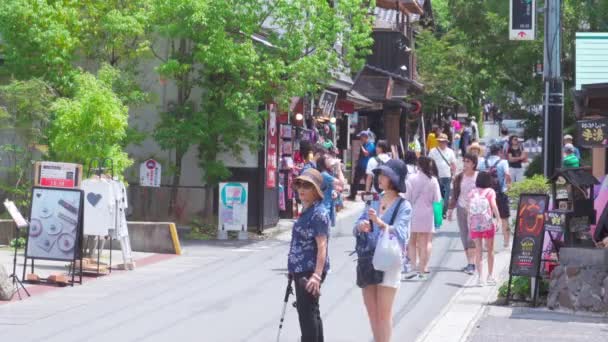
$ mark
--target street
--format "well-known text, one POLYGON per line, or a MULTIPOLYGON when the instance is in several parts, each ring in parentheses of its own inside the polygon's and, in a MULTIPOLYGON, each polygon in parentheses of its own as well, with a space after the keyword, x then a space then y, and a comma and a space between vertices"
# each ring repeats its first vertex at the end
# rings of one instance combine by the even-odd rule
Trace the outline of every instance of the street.
MULTIPOLYGON (((21 302, 13 302, 0 306, 0 321, 4 339, 17 338, 24 341, 275 341, 286 283, 286 258, 291 233, 285 232, 270 240, 255 243, 237 242, 205 242, 185 244, 185 255, 140 268, 131 273, 119 273, 70 288, 57 289, 21 302)), ((414 341, 470 277, 459 270, 465 263, 455 223, 447 223, 435 236, 430 278, 424 282, 404 281, 397 297, 394 311, 395 341, 414 341)), ((349 213, 340 218, 337 227, 333 229, 329 247, 332 269, 323 287, 321 306, 327 341, 371 341, 371 333, 359 288, 355 284, 355 268, 354 257, 349 255, 355 245, 350 231, 363 206, 361 202, 351 203, 349 213)), ((289 305, 281 341, 299 341, 299 329, 296 310, 289 305)))

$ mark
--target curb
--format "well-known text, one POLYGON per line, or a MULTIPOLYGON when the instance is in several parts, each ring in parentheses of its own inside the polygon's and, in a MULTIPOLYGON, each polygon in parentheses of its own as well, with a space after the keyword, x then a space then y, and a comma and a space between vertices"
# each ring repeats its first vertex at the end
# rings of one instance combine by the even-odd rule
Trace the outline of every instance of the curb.
POLYGON ((474 327, 483 315, 487 307, 488 303, 497 297, 499 288, 505 280, 508 273, 508 266, 510 259, 510 250, 503 250, 495 255, 495 270, 497 285, 493 287, 476 288, 472 286, 475 280, 474 275, 469 279, 458 292, 454 295, 441 312, 423 331, 416 340, 416 342, 457 341, 462 342, 466 342, 470 334, 474 327), (458 305, 472 306, 466 310, 474 314, 469 318, 467 322, 459 322, 462 324, 454 324, 453 320, 450 316, 463 317, 463 312, 456 307, 458 305), (473 304, 459 303, 467 295, 479 295, 481 291, 482 300, 477 304, 473 304), (484 295, 484 290, 488 290, 484 295))

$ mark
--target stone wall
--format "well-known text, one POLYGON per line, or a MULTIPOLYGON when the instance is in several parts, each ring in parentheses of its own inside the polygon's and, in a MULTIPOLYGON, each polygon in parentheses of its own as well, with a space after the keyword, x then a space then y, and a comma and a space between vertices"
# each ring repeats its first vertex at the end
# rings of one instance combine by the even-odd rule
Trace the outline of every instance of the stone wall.
POLYGON ((608 312, 608 249, 562 248, 560 252, 560 265, 553 270, 551 277, 547 306, 552 309, 563 308, 578 311, 608 312))

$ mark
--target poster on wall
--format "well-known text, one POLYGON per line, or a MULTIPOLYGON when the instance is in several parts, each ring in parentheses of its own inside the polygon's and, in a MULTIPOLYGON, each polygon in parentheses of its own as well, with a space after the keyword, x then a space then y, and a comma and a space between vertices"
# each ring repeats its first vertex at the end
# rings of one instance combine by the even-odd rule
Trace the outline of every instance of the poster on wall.
POLYGON ((72 188, 79 187, 82 176, 82 166, 78 164, 57 162, 51 162, 44 161, 35 163, 35 185, 50 187, 72 188))
POLYGON ((545 214, 548 204, 548 196, 544 194, 520 194, 519 204, 517 210, 516 224, 513 239, 513 245, 511 254, 510 275, 533 277, 539 276, 541 258, 542 254, 544 236, 545 214))
POLYGON ((77 250, 79 250, 82 224, 81 219, 81 213, 83 205, 83 191, 75 189, 34 187, 32 191, 32 197, 28 235, 25 254, 25 258, 65 261, 74 261, 78 256, 77 250))
POLYGON ((276 187, 277 161, 278 140, 277 113, 277 109, 275 104, 269 104, 268 107, 269 117, 267 122, 266 137, 267 135, 266 148, 266 188, 272 189, 276 187))
POLYGON ((247 220, 248 210, 248 183, 237 183, 231 182, 229 183, 220 183, 219 188, 219 223, 218 230, 247 231, 248 224, 247 220))
POLYGON ((321 95, 319 101, 318 110, 319 108, 319 114, 324 117, 330 117, 333 115, 338 97, 337 93, 331 91, 325 90, 321 95))

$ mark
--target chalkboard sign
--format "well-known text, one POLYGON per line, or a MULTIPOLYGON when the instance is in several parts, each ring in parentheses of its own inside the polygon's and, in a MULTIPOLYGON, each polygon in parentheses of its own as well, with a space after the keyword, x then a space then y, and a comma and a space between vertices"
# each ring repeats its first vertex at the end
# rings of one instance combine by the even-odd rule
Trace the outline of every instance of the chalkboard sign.
POLYGON ((561 233, 565 232, 566 222, 566 213, 563 211, 548 211, 545 215, 545 231, 552 232, 561 233))
POLYGON ((544 194, 522 194, 520 196, 517 214, 515 232, 514 232, 510 266, 510 275, 514 275, 532 277, 538 277, 540 268, 544 236, 545 214, 547 210, 548 200, 548 196, 544 194))
POLYGON ((577 122, 577 145, 585 147, 604 147, 608 146, 608 119, 602 118, 601 119, 581 120, 577 122))

